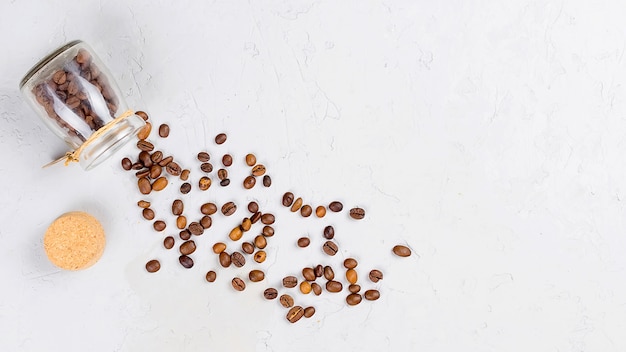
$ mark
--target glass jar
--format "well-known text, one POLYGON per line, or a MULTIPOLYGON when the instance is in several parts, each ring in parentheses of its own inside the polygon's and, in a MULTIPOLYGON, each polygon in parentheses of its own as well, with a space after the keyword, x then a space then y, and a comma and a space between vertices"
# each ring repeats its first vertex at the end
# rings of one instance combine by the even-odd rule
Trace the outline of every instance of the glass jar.
POLYGON ((68 161, 78 161, 83 169, 90 170, 105 160, 133 138, 145 125, 145 121, 129 109, 109 71, 88 45, 81 41, 72 41, 56 50, 36 64, 24 77, 19 85, 23 95, 45 124, 74 151, 66 155, 68 161))

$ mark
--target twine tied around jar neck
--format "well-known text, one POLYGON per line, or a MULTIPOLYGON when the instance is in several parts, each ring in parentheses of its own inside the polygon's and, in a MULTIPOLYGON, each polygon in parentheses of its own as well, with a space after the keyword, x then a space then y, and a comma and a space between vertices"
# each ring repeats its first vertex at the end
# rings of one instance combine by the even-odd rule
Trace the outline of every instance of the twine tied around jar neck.
POLYGON ((65 155, 43 166, 42 169, 58 163, 64 160, 64 165, 67 166, 72 162, 79 162, 81 152, 91 143, 103 134, 114 126, 119 122, 125 119, 134 114, 133 110, 129 109, 99 129, 92 133, 90 137, 85 140, 78 148, 73 151, 69 151, 65 153, 65 155))

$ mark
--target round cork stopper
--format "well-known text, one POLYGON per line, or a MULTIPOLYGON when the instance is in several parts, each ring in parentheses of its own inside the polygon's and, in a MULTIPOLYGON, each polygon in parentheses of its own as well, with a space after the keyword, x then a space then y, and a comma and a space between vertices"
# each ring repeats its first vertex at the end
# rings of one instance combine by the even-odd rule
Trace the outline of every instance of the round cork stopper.
POLYGON ((79 270, 87 268, 96 263, 102 255, 105 247, 105 237, 104 230, 99 221, 94 217, 84 212, 70 212, 62 215, 55 220, 48 228, 44 236, 44 248, 49 259, 53 264, 63 269, 70 270, 79 270))

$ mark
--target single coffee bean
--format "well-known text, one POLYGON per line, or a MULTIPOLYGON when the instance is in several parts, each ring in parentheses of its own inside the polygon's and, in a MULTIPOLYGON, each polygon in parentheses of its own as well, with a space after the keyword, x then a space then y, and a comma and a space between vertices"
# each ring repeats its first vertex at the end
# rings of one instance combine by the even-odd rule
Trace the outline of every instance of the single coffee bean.
POLYGON ((153 183, 151 187, 152 187, 152 190, 156 191, 160 191, 164 189, 167 186, 168 182, 167 178, 163 177, 158 177, 153 183))
POLYGON ((152 190, 152 186, 148 178, 147 177, 143 177, 138 179, 138 185, 139 191, 143 194, 149 194, 152 190))
POLYGON ((190 173, 190 171, 189 169, 185 169, 181 171, 180 179, 184 181, 187 181, 189 177, 190 173))
POLYGON ((266 237, 272 237, 275 233, 275 231, 273 227, 269 225, 267 225, 263 227, 262 231, 262 235, 266 237))
POLYGON ((309 294, 312 290, 312 288, 310 282, 306 281, 302 281, 299 286, 301 293, 305 294, 309 294))
POLYGON ((254 224, 260 220, 262 215, 261 212, 255 212, 250 218, 250 219, 253 225, 254 224))
POLYGON ((302 208, 300 210, 301 216, 304 217, 309 217, 312 213, 312 208, 309 204, 302 206, 302 208))
POLYGON ((217 174, 219 179, 222 180, 227 179, 228 177, 228 171, 225 169, 222 168, 218 170, 217 174))
POLYGON ((182 194, 186 194, 190 192, 191 188, 191 186, 187 181, 180 186, 180 191, 182 194))
POLYGON ((233 288, 237 291, 241 291, 245 290, 246 286, 244 281, 241 279, 237 277, 236 277, 232 279, 232 284, 233 288))
POLYGON ((246 261, 244 256, 239 252, 233 252, 231 255, 231 262, 234 266, 238 267, 242 267, 244 266, 246 261))
POLYGON ((324 269, 324 277, 328 280, 333 280, 335 276, 333 269, 329 266, 325 266, 324 269))
POLYGON ((143 111, 136 111, 135 114, 141 117, 145 121, 147 121, 149 117, 148 117, 147 113, 146 113, 143 111))
POLYGON ((256 183, 256 178, 253 176, 248 176, 244 179, 243 183, 243 187, 246 189, 250 189, 254 187, 256 183))
POLYGON ((346 297, 346 301, 348 305, 353 306, 358 304, 362 301, 362 297, 360 294, 356 293, 351 293, 346 297))
POLYGON ((252 223, 250 219, 246 217, 246 218, 243 219, 241 225, 242 230, 245 232, 249 231, 251 228, 252 223))
POLYGON ((182 214, 184 209, 184 204, 182 200, 178 199, 177 199, 173 201, 172 206, 172 214, 177 216, 182 214))
POLYGON ((318 218, 321 218, 325 216, 326 212, 326 208, 323 206, 319 206, 315 208, 315 213, 318 218))
POLYGON ((292 323, 294 323, 301 319, 304 315, 304 309, 300 306, 293 306, 289 311, 286 316, 287 320, 292 323))
POLYGON ((173 176, 178 176, 182 173, 182 169, 179 165, 179 164, 173 161, 166 165, 166 172, 173 176))
POLYGON ((252 201, 248 204, 248 208, 249 212, 253 214, 257 212, 259 209, 258 203, 254 201, 252 201))
POLYGON ((200 190, 205 191, 209 189, 212 183, 210 178, 206 176, 204 176, 200 178, 198 184, 200 190))
POLYGON ((305 307, 303 316, 306 318, 308 318, 312 317, 315 313, 316 312, 314 307, 310 306, 306 308, 305 307))
POLYGON ((181 255, 179 258, 179 263, 184 267, 188 269, 192 267, 193 267, 194 263, 192 258, 185 255, 181 255))
POLYGON ((356 284, 350 284, 348 288, 349 292, 354 293, 358 293, 361 289, 360 285, 356 284))
POLYGON ((315 277, 322 277, 324 273, 324 267, 320 264, 318 264, 314 269, 315 277))
POLYGON ((323 231, 323 237, 329 240, 334 238, 335 232, 333 226, 328 225, 328 226, 325 227, 323 231))
POLYGON ((305 237, 298 238, 297 245, 302 248, 307 247, 310 243, 310 242, 309 238, 305 237))
POLYGON ((314 281, 316 278, 315 272, 313 268, 307 267, 306 267, 302 269, 302 274, 305 279, 306 280, 310 281, 314 281))
POLYGON ((137 178, 149 178, 150 176, 150 169, 144 169, 137 171, 135 174, 137 178))
POLYGON ((358 262, 353 258, 348 258, 344 260, 343 264, 346 269, 354 269, 358 264, 358 262))
POLYGON ((206 281, 209 282, 214 282, 216 279, 216 272, 212 270, 210 271, 208 271, 205 277, 206 281))
POLYGON ((132 170, 139 170, 145 167, 144 166, 141 162, 138 161, 138 162, 133 163, 131 167, 132 170))
POLYGON ((137 143, 137 147, 142 151, 150 152, 150 151, 154 150, 154 145, 150 142, 146 140, 139 140, 137 143))
POLYGON ((204 228, 197 222, 191 222, 187 228, 190 233, 197 236, 202 235, 204 232, 204 228))
POLYGON ((150 273, 152 273, 156 272, 160 270, 160 262, 157 260, 151 260, 147 262, 145 266, 147 271, 150 273))
POLYGON ((220 181, 220 186, 225 187, 229 185, 230 183, 230 179, 226 178, 220 181))
POLYGON ((343 209, 343 205, 341 202, 337 201, 334 201, 330 203, 328 207, 332 212, 339 212, 343 209))
POLYGON ((169 135, 170 131, 170 127, 166 124, 161 124, 159 127, 158 133, 160 137, 165 138, 167 138, 169 135))
POLYGON ((170 249, 174 247, 175 241, 174 237, 170 236, 169 236, 165 238, 163 243, 165 248, 168 249, 170 249))
POLYGON ((407 247, 403 245, 395 245, 392 250, 395 255, 402 257, 407 257, 411 255, 411 250, 407 247))
POLYGON ((231 201, 226 203, 222 206, 221 210, 224 215, 227 216, 233 215, 236 211, 237 207, 235 203, 231 201))
POLYGON ((330 241, 326 241, 322 247, 324 252, 325 253, 330 256, 334 256, 337 252, 338 251, 338 247, 334 242, 330 241))
POLYGON ((127 171, 131 170, 132 166, 132 161, 127 157, 126 157, 122 159, 121 164, 123 169, 127 171))
POLYGON ((155 179, 159 178, 160 175, 161 177, 162 171, 162 167, 157 164, 154 164, 150 167, 149 172, 149 176, 151 179, 155 179))
POLYGON ((222 267, 226 268, 230 266, 231 264, 231 256, 226 252, 224 251, 219 254, 219 262, 222 267))
POLYGON ((231 155, 229 154, 224 154, 222 158, 222 164, 226 167, 230 167, 232 164, 233 160, 231 155))
POLYGON ((365 299, 369 300, 371 301, 376 300, 380 297, 380 293, 379 291, 374 289, 370 289, 370 290, 365 291, 364 295, 365 299))
POLYGON ((314 282, 310 284, 311 285, 313 293, 317 296, 321 295, 322 291, 322 288, 318 283, 314 282))
POLYGON ((294 202, 292 205, 290 210, 293 212, 295 212, 299 210, 302 206, 303 205, 303 201, 301 197, 298 197, 294 202))
POLYGON ((294 196, 293 193, 289 192, 287 192, 283 195, 282 202, 283 206, 288 207, 290 207, 292 204, 294 200, 294 196))
POLYGON ((365 216, 365 210, 361 208, 356 207, 351 209, 349 213, 351 218, 359 220, 364 218, 365 216))
POLYGON ((229 238, 233 241, 238 241, 243 235, 243 230, 241 226, 236 226, 231 230, 229 234, 229 238))
POLYGON ((191 233, 187 230, 183 230, 179 232, 179 237, 183 240, 189 240, 191 237, 191 233))
POLYGON ((266 252, 262 250, 255 252, 253 259, 258 263, 262 263, 266 260, 266 256, 267 256, 266 252))
POLYGON ((261 222, 264 224, 269 225, 273 224, 275 221, 275 217, 274 215, 269 213, 264 213, 261 218, 261 222))
POLYGON ((343 285, 339 281, 329 280, 326 284, 326 290, 330 292, 335 293, 339 292, 343 289, 343 285))
POLYGON ((142 212, 142 216, 147 220, 153 220, 155 216, 155 214, 153 210, 149 208, 144 208, 142 212))
POLYGON ((210 228, 212 225, 212 219, 210 216, 206 215, 200 219, 200 223, 203 228, 206 229, 210 228))
POLYGON ((369 279, 373 282, 375 283, 383 279, 383 274, 380 270, 374 269, 375 270, 371 270, 369 274, 369 279))
POLYGON ((165 167, 173 161, 173 157, 171 156, 167 156, 169 157, 165 157, 160 161, 158 163, 160 166, 165 167))
POLYGON ((209 173, 213 171, 213 166, 212 164, 208 162, 203 162, 200 167, 201 171, 206 172, 204 173, 209 173))
POLYGON ((294 304, 294 300, 291 296, 287 294, 284 294, 279 297, 279 301, 282 306, 286 308, 289 308, 293 306, 294 304))
POLYGON ((217 207, 214 203, 210 203, 210 202, 202 205, 200 209, 201 213, 205 215, 212 215, 217 212, 217 207))
POLYGON ((151 206, 151 203, 149 201, 141 200, 139 201, 138 201, 137 205, 141 208, 147 208, 151 206))
POLYGON ((245 161, 248 166, 254 166, 256 163, 256 159, 255 155, 250 153, 245 156, 245 161))
POLYGON ((252 172, 251 172, 253 176, 261 176, 265 174, 266 170, 265 166, 261 164, 258 164, 252 168, 252 172))
POLYGON ((192 239, 181 244, 179 248, 181 254, 186 255, 192 254, 196 249, 196 245, 194 241, 192 239))
POLYGON ((354 284, 357 282, 358 278, 358 277, 357 273, 355 269, 348 269, 346 272, 346 278, 349 283, 354 284))
POLYGON ((219 133, 221 134, 216 135, 215 140, 216 144, 220 145, 224 143, 227 139, 227 135, 223 133, 219 133))
POLYGON ((272 183, 271 177, 268 175, 264 175, 263 178, 262 182, 264 187, 270 187, 272 183))
POLYGON ((243 242, 242 245, 242 251, 246 253, 247 254, 252 254, 254 251, 254 246, 252 243, 248 242, 243 242))
POLYGON ((282 279, 282 283, 284 287, 288 288, 292 288, 298 285, 298 279, 294 276, 287 276, 282 279))
POLYGON ((272 300, 278 297, 278 291, 274 288, 266 288, 268 289, 264 290, 264 298, 268 300, 272 300))
POLYGON ((157 231, 159 232, 164 230, 166 228, 166 224, 165 222, 161 220, 158 220, 153 223, 153 228, 157 231))
POLYGON ((249 277, 250 281, 255 282, 260 282, 260 281, 264 280, 265 276, 264 272, 260 270, 258 270, 254 269, 256 270, 251 270, 249 273, 249 277))
POLYGON ((153 163, 154 164, 158 164, 163 158, 163 153, 160 151, 154 151, 150 157, 150 158, 153 163))
POLYGON ((266 238, 262 235, 259 235, 254 238, 254 246, 255 244, 256 248, 263 249, 267 246, 267 242, 266 238))
POLYGON ((206 152, 202 151, 204 152, 199 152, 197 156, 197 159, 202 162, 208 162, 210 159, 210 155, 206 152))
POLYGON ((150 122, 146 122, 145 126, 141 128, 142 129, 138 132, 137 137, 140 140, 144 140, 149 137, 150 134, 152 129, 152 126, 150 122))
POLYGON ((218 242, 213 245, 212 249, 215 254, 219 254, 225 250, 227 246, 225 245, 227 244, 220 242, 218 242))

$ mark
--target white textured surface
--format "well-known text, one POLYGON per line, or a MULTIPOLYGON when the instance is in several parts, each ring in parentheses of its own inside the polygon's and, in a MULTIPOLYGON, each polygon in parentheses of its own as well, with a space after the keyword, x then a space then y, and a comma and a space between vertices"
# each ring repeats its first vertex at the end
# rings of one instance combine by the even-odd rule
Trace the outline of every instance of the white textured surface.
MULTIPOLYGON (((1 53, 0 58, 0 179, 2 186, 0 241, 0 350, 5 351, 497 351, 626 351, 625 213, 622 199, 626 198, 624 67, 624 4, 619 1, 586 2, 582 1, 398 1, 394 2, 280 1, 45 1, 4 1, 0 6, 1 53), (135 205, 139 197, 133 175, 122 171, 117 157, 88 174, 76 167, 39 168, 66 149, 37 119, 19 97, 16 84, 28 68, 51 49, 77 37, 90 43, 113 72, 132 107, 147 110, 155 121, 172 125, 171 138, 156 143, 199 174, 193 155, 206 147, 215 157, 230 151, 239 165, 246 152, 255 152, 275 180, 272 188, 244 191, 240 186, 245 167, 233 168, 233 185, 188 198, 189 213, 205 199, 236 200, 241 207, 232 218, 216 217, 213 231, 200 238, 196 267, 186 271, 178 265, 175 251, 166 251, 135 205), (380 287, 382 299, 347 308, 342 295, 296 296, 300 303, 316 305, 316 316, 293 325, 286 322, 284 308, 260 298, 262 290, 304 266, 328 260, 318 249, 323 226, 333 222, 342 253, 331 261, 336 264, 349 255, 358 258, 362 285, 380 287), (204 283, 204 272, 218 265, 208 248, 243 216, 250 198, 277 215, 277 234, 270 242, 266 281, 238 294, 229 286, 230 277, 247 270, 220 270, 215 284, 204 283), (40 241, 45 228, 58 214, 71 210, 87 210, 101 219, 108 233, 108 245, 100 263, 85 272, 59 272, 46 260, 40 241), (357 222, 342 216, 300 220, 279 205, 280 195, 288 189, 317 205, 339 197, 347 207, 359 205, 367 210, 367 219, 357 222), (417 254, 405 260, 391 256, 390 249, 395 243, 408 243, 417 254), (162 271, 152 276, 144 272, 143 263, 154 257, 162 260, 162 271), (294 239, 307 232, 314 242, 307 251, 295 251, 294 239), (367 282, 367 270, 376 267, 384 271, 386 279, 375 285, 367 282), (229 134, 228 143, 217 149, 211 139, 222 130, 229 134)), ((152 199, 158 216, 165 215, 176 190, 173 186, 152 199)), ((133 146, 119 155, 132 155, 133 146)))

